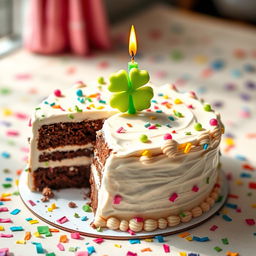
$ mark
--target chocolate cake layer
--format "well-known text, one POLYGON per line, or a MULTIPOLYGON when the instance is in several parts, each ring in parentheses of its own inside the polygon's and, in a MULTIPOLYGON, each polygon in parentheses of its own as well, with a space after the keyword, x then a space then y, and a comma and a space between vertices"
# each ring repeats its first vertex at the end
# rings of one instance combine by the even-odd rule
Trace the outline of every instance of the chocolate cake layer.
POLYGON ((89 182, 90 182, 91 193, 90 194, 91 202, 91 206, 94 213, 96 212, 98 204, 98 190, 97 190, 93 174, 91 173, 89 182))
MULTIPOLYGON (((102 166, 104 166, 106 161, 109 156, 111 151, 112 151, 108 146, 104 139, 103 133, 99 132, 97 134, 97 138, 95 148, 95 155, 92 161, 92 163, 97 171, 99 176, 100 182, 101 184, 102 175, 103 173, 102 166)), ((91 172, 90 178, 91 192, 90 196, 91 200, 91 206, 94 212, 96 212, 98 204, 98 192, 97 188, 95 184, 94 177, 93 173, 91 172)))
POLYGON ((81 149, 69 151, 57 151, 49 153, 47 153, 45 152, 39 155, 39 162, 44 162, 52 160, 53 161, 59 161, 65 159, 69 159, 82 156, 91 157, 93 156, 93 148, 83 148, 85 149, 81 149))
POLYGON ((102 118, 97 120, 92 120, 77 122, 70 122, 58 123, 46 125, 41 126, 38 132, 39 133, 38 138, 38 142, 37 146, 39 150, 44 150, 50 148, 55 148, 60 146, 71 145, 84 145, 91 142, 94 142, 96 138, 96 131, 101 129, 104 121, 102 118))
POLYGON ((39 168, 35 171, 32 173, 34 182, 34 184, 37 190, 42 191, 44 187, 48 187, 53 189, 57 189, 73 187, 79 188, 84 187, 88 187, 89 185, 90 169, 90 165, 81 165, 79 166, 63 166, 51 168, 39 168))

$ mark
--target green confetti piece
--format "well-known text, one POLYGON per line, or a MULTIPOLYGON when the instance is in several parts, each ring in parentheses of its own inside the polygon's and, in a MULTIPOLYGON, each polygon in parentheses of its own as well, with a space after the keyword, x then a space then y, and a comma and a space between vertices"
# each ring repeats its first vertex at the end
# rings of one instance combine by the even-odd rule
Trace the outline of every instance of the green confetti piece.
POLYGON ((202 129, 202 125, 199 123, 195 123, 194 125, 194 129, 197 131, 201 131, 202 129))
POLYGON ((204 108, 205 111, 210 112, 212 111, 211 105, 209 104, 205 104, 203 108, 204 108))
POLYGON ((99 227, 95 230, 97 230, 97 232, 102 232, 103 231, 101 227, 99 227))
POLYGON ((140 141, 143 143, 147 143, 149 140, 148 141, 148 136, 144 134, 143 133, 140 137, 140 141))
POLYGON ((174 111, 174 115, 181 118, 184 117, 182 113, 175 110, 174 111))
POLYGON ((81 110, 76 104, 75 108, 76 112, 82 112, 82 108, 81 110))
POLYGON ((183 59, 183 57, 184 57, 182 52, 180 50, 176 49, 174 49, 171 53, 170 55, 171 59, 176 60, 174 61, 179 61, 183 59))
POLYGON ((47 253, 46 256, 55 256, 57 255, 53 252, 51 253, 47 253))
POLYGON ((1 185, 5 188, 9 188, 12 187, 12 184, 8 183, 5 183, 1 185))
POLYGON ((186 217, 186 214, 183 212, 182 212, 178 215, 181 217, 186 217))
POLYGON ((102 85, 105 84, 106 84, 104 77, 100 76, 102 77, 98 77, 98 83, 102 85))
POLYGON ((218 252, 221 252, 222 250, 220 247, 216 246, 215 248, 214 246, 214 250, 218 252))
POLYGON ((17 196, 20 195, 19 191, 16 191, 11 194, 17 196))
POLYGON ((92 210, 90 206, 86 204, 82 207, 83 211, 88 212, 92 212, 92 210))
POLYGON ((38 225, 37 230, 39 234, 43 234, 47 237, 53 236, 52 235, 50 231, 48 226, 39 226, 38 225))
POLYGON ((71 252, 76 252, 77 251, 77 247, 69 247, 68 251, 69 250, 71 252))
POLYGON ((206 184, 209 184, 210 178, 208 176, 206 179, 206 184))
POLYGON ((74 116, 72 114, 68 114, 68 118, 70 119, 74 119, 74 116))
POLYGON ((185 135, 191 135, 191 132, 186 132, 185 135))
POLYGON ((226 238, 225 238, 221 239, 221 240, 224 245, 228 245, 229 243, 228 239, 226 238))
POLYGON ((74 217, 76 218, 80 218, 79 214, 78 213, 74 213, 74 217))
POLYGON ((0 87, 0 94, 5 95, 7 95, 11 93, 11 90, 10 89, 6 87, 2 87, 1 89, 0 87))
POLYGON ((41 107, 36 107, 35 109, 36 111, 41 109, 41 107))
POLYGON ((223 200, 223 196, 221 195, 217 198, 216 202, 221 202, 223 200))

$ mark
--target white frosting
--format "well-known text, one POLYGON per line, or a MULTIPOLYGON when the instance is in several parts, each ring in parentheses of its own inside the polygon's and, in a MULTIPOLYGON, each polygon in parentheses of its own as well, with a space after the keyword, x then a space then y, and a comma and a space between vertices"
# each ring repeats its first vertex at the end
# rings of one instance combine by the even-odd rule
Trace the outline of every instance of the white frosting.
POLYGON ((110 216, 114 216, 121 219, 129 219, 137 216, 145 218, 162 218, 171 215, 179 214, 182 210, 187 210, 199 205, 208 195, 211 191, 217 179, 218 174, 217 167, 219 160, 219 155, 217 148, 203 154, 200 152, 196 152, 186 155, 181 162, 173 162, 163 154, 155 157, 155 162, 150 165, 144 165, 140 162, 138 157, 133 157, 121 158, 113 154, 107 159, 104 170, 98 197, 98 206, 96 216, 102 216, 106 218, 110 216), (113 204, 113 200, 116 194, 122 197, 120 204, 113 204), (169 198, 173 193, 178 193, 178 198, 172 203, 169 198), (195 184, 200 188, 198 192, 191 191, 195 184))

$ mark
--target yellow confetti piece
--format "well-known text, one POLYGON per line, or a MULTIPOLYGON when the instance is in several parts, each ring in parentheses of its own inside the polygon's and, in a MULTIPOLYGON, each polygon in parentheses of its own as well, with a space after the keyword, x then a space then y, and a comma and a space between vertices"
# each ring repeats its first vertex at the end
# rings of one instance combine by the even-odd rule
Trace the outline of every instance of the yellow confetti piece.
POLYGON ((30 220, 29 223, 32 224, 36 224, 40 222, 37 220, 30 220))
POLYGON ((187 256, 187 253, 185 252, 179 252, 180 256, 187 256))
POLYGON ((17 179, 15 179, 15 185, 18 186, 19 184, 19 180, 17 179))
POLYGON ((243 185, 243 181, 242 181, 238 179, 238 180, 235 181, 235 184, 238 185, 243 185))
POLYGON ((100 106, 96 107, 96 109, 100 110, 106 108, 103 106, 100 106))
POLYGON ((144 239, 145 242, 153 242, 153 239, 149 238, 148 239, 144 239))
POLYGON ((178 98, 174 100, 174 103, 177 104, 182 104, 183 102, 179 99, 178 98))
POLYGON ((5 110, 4 108, 2 112, 4 116, 9 116, 13 114, 11 113, 13 113, 11 109, 5 108, 5 110))
POLYGON ((10 197, 11 195, 11 193, 2 193, 1 196, 1 197, 5 198, 3 197, 10 197))
POLYGON ((146 151, 143 151, 141 155, 144 156, 151 157, 152 155, 152 153, 148 150, 144 150, 146 151))
POLYGON ((57 209, 57 207, 55 203, 52 203, 51 206, 52 209, 57 209))
POLYGON ((24 240, 30 240, 31 238, 31 232, 26 232, 25 235, 24 240))
POLYGON ((118 244, 114 244, 115 247, 119 248, 123 247, 122 246, 118 244))
POLYGON ((255 204, 251 204, 252 209, 253 208, 256 208, 256 202, 255 204))
POLYGON ((69 110, 67 111, 72 112, 72 109, 70 108, 67 109, 69 110))
POLYGON ((235 144, 233 138, 225 138, 224 141, 226 145, 230 146, 234 146, 235 144))
POLYGON ((182 238, 183 238, 187 237, 191 235, 189 232, 185 232, 178 235, 178 236, 182 238))
POLYGON ((35 232, 33 235, 38 238, 42 237, 41 236, 39 232, 35 232))
POLYGON ((89 107, 91 108, 95 108, 95 105, 94 104, 90 104, 89 107))
POLYGON ((190 152, 192 145, 192 143, 187 143, 185 148, 184 151, 185 154, 190 152))
POLYGON ((5 230, 3 226, 0 226, 0 231, 4 231, 5 230))
POLYGON ((163 97, 164 99, 168 99, 170 97, 168 95, 164 95, 163 97))
POLYGON ((203 55, 199 55, 194 58, 196 59, 194 59, 196 63, 201 64, 205 64, 208 60, 209 59, 205 56, 203 55))
POLYGON ((194 239, 190 236, 189 236, 185 238, 187 241, 192 241, 194 239))
POLYGON ((47 210, 49 211, 47 212, 52 212, 54 210, 50 207, 49 206, 47 210))
POLYGON ((18 240, 17 239, 16 244, 26 244, 26 241, 24 240, 18 240))
POLYGON ((152 120, 156 120, 158 118, 155 116, 150 116, 149 118, 152 120))

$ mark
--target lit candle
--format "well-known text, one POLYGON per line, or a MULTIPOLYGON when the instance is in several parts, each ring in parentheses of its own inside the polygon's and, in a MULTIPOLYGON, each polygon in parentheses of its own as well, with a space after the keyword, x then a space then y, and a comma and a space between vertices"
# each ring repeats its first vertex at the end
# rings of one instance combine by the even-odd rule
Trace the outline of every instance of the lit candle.
POLYGON ((131 27, 129 41, 129 53, 131 57, 131 61, 129 62, 128 63, 128 71, 129 71, 133 68, 138 68, 138 63, 134 61, 134 58, 137 52, 137 43, 135 29, 133 25, 131 27))

